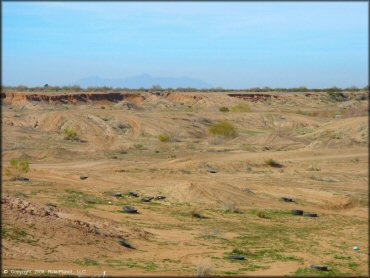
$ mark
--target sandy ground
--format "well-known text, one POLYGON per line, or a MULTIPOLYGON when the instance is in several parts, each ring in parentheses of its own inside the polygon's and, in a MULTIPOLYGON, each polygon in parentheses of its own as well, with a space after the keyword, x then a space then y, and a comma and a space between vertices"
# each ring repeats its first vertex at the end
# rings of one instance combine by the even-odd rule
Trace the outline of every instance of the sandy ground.
POLYGON ((239 99, 223 93, 174 93, 163 96, 147 94, 141 98, 131 97, 117 103, 106 101, 70 103, 55 103, 14 99, 3 104, 2 131, 3 140, 2 259, 3 273, 16 276, 27 270, 29 274, 53 275, 59 269, 59 275, 198 275, 345 275, 368 275, 368 132, 367 100, 356 100, 355 94, 346 102, 333 102, 324 92, 309 96, 283 93, 280 97, 255 101, 239 99), (15 180, 4 174, 12 159, 28 160, 31 171, 22 175, 30 181, 15 180), (238 132, 234 139, 211 135, 208 129, 222 120, 232 123, 238 132), (73 127, 81 141, 66 140, 62 131, 73 127), (319 214, 316 218, 291 215, 292 208, 319 214), (311 271, 311 264, 329 265, 330 272, 311 271), (138 208, 139 214, 121 213, 124 204, 138 208), (142 197, 164 195, 167 199, 142 202, 142 197), (244 255, 247 259, 240 261, 227 259, 230 254, 244 255), (117 242, 123 239, 133 245, 135 250, 122 246, 117 242), (282 167, 272 167, 265 162, 271 158, 282 167), (168 143, 159 141, 160 134, 170 135, 168 143), (291 197, 296 202, 283 202, 282 197, 291 197), (127 195, 129 191, 138 192, 138 198, 127 195), (220 112, 219 107, 228 107, 230 112, 220 112), (115 197, 113 193, 122 193, 124 197, 115 197), (360 247, 359 251, 352 250, 355 245, 360 247), (79 176, 88 176, 84 181, 79 176))

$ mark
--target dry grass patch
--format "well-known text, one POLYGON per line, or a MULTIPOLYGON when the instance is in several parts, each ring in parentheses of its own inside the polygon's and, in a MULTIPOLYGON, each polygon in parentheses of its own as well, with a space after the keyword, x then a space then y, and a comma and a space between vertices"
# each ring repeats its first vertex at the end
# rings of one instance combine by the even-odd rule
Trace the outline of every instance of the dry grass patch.
POLYGON ((235 138, 237 135, 237 131, 236 129, 231 123, 227 122, 221 122, 211 126, 209 129, 210 134, 217 136, 222 136, 226 138, 235 138))
POLYGON ((250 106, 248 104, 244 103, 240 103, 240 104, 233 106, 231 109, 232 112, 241 113, 250 112, 251 110, 250 106))

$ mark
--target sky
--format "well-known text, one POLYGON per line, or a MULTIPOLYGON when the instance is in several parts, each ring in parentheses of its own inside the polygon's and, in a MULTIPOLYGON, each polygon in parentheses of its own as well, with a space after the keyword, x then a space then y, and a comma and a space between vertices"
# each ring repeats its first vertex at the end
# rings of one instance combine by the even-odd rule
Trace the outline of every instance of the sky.
POLYGON ((294 87, 305 86, 310 88, 362 86, 368 85, 368 2, 362 2, 259 2, 224 2, 104 2, 2 2, 2 85, 13 85, 41 86, 46 83, 50 85, 69 85, 80 79, 92 76, 107 78, 124 78, 144 74, 160 77, 188 77, 202 80, 216 87, 232 88, 271 87, 294 87))

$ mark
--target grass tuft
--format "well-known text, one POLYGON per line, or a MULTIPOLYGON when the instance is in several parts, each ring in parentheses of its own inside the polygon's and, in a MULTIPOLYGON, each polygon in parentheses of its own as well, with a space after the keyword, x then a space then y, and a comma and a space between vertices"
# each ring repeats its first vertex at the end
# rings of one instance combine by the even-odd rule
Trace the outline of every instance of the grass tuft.
POLYGON ((67 140, 74 141, 78 141, 79 139, 79 137, 77 133, 74 129, 70 128, 67 128, 63 131, 65 136, 64 139, 67 140))
POLYGON ((228 107, 220 107, 219 110, 221 112, 229 112, 230 111, 228 107))

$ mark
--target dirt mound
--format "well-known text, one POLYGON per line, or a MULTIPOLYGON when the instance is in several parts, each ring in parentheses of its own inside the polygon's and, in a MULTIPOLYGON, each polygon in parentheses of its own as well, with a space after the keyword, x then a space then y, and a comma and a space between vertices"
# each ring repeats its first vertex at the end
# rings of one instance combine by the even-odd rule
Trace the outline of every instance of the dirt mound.
POLYGON ((350 146, 357 145, 367 145, 368 141, 368 117, 353 117, 351 118, 346 118, 339 121, 331 121, 322 125, 314 131, 301 137, 311 141, 312 143, 308 146, 309 148, 328 147, 350 146))
POLYGON ((54 218, 59 218, 59 216, 54 212, 54 208, 52 207, 46 207, 44 208, 36 206, 32 204, 31 203, 21 199, 9 196, 3 196, 1 199, 1 204, 5 206, 4 207, 9 209, 12 210, 16 210, 20 211, 20 212, 42 217, 46 216, 54 218))
POLYGON ((100 219, 95 219, 96 223, 84 220, 75 219, 68 214, 60 212, 55 208, 51 206, 47 206, 43 207, 15 197, 9 196, 3 196, 1 201, 3 216, 3 247, 6 252, 6 257, 8 258, 24 260, 36 257, 45 261, 56 260, 64 260, 66 256, 70 259, 76 259, 83 258, 87 252, 98 255, 104 252, 111 255, 128 252, 128 249, 121 247, 116 241, 120 239, 137 238, 147 238, 152 234, 137 228, 128 228, 122 229, 122 225, 115 224, 117 223, 104 221, 100 219), (26 247, 29 251, 26 254, 19 251, 26 247), (34 248, 28 248, 30 244, 34 248))

